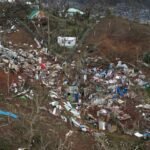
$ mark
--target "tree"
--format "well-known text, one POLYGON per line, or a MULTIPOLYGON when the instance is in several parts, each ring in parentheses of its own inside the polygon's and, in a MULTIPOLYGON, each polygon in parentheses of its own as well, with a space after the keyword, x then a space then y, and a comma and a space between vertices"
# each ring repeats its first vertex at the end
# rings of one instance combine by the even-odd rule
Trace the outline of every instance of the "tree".
POLYGON ((150 52, 146 52, 143 57, 143 61, 148 64, 150 64, 150 52))

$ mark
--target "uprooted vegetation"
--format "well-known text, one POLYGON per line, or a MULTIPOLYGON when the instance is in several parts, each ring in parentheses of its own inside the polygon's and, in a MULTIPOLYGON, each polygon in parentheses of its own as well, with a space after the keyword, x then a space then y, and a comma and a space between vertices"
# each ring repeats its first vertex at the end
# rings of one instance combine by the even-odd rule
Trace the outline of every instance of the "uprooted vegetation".
POLYGON ((40 20, 36 18, 34 18, 30 20, 28 17, 33 11, 34 9, 29 8, 27 5, 20 4, 22 3, 10 4, 5 3, 0 6, 1 8, 0 10, 2 15, 0 15, 0 24, 3 28, 1 29, 5 30, 8 28, 10 29, 13 25, 17 26, 18 30, 18 31, 13 33, 9 33, 6 35, 2 35, 2 42, 7 45, 10 45, 6 43, 10 42, 9 41, 13 43, 13 44, 17 44, 22 48, 21 44, 27 43, 34 46, 33 39, 36 37, 39 41, 43 41, 44 46, 48 46, 48 28, 50 29, 49 33, 50 39, 50 49, 54 51, 55 52, 61 53, 62 52, 62 48, 57 45, 57 37, 60 36, 76 36, 78 40, 79 43, 81 38, 82 40, 82 35, 86 32, 91 25, 91 24, 88 23, 88 19, 85 17, 81 17, 77 15, 71 18, 67 18, 63 16, 61 17, 57 14, 53 13, 53 11, 46 11, 48 10, 43 11, 46 16, 45 18, 40 20))
POLYGON ((6 23, 10 20, 11 20, 15 22, 16 17, 17 18, 23 20, 27 19, 26 18, 26 16, 29 12, 30 13, 31 10, 28 6, 21 3, 12 4, 10 3, 0 3, 0 11, 1 15, 0 16, 0 21, 1 19, 0 25, 6 25, 6 23))
MULTIPOLYGON (((46 149, 51 150, 74 150, 78 149, 89 150, 108 150, 145 149, 149 147, 149 142, 133 137, 134 130, 142 130, 149 128, 148 116, 142 116, 143 113, 148 114, 147 107, 144 111, 145 104, 149 104, 149 86, 148 82, 149 74, 144 75, 144 73, 140 71, 139 67, 134 65, 137 59, 141 59, 144 53, 149 47, 149 26, 145 25, 139 25, 120 18, 107 18, 103 19, 93 28, 83 44, 82 51, 71 50, 68 52, 66 48, 57 47, 56 38, 60 33, 62 35, 82 37, 85 30, 91 26, 87 20, 78 20, 76 17, 71 19, 61 18, 50 13, 51 41, 51 50, 61 52, 61 59, 53 55, 45 54, 42 49, 37 47, 33 40, 34 36, 27 32, 25 27, 22 28, 22 25, 16 26, 16 32, 12 32, 5 35, 7 40, 12 42, 11 44, 7 43, 5 46, 10 48, 1 47, 2 51, 1 61, 0 82, 0 108, 17 114, 18 119, 14 119, 4 116, 0 116, 0 149, 15 149, 22 147, 29 149, 38 150, 46 149), (68 90, 72 89, 74 86, 78 86, 82 101, 79 103, 74 100, 74 93, 69 94, 68 90), (5 57, 5 50, 9 50, 11 56, 12 51, 17 55, 15 59, 10 56, 5 57), (118 57, 123 60, 123 64, 121 63, 117 65, 116 58, 118 57), (97 116, 101 111, 107 112, 107 116, 97 116), (101 127, 101 122, 103 118, 106 122, 106 127, 101 127), (136 108, 139 104, 143 104, 143 108, 136 108), (87 79, 83 77, 84 73, 89 77, 87 79), (8 63, 12 63, 10 67, 8 72, 8 63), (116 86, 118 89, 118 93, 116 93, 116 86)), ((40 38, 47 37, 47 25, 39 28, 40 33, 46 32, 45 34, 41 34, 40 38)), ((32 31, 36 33, 36 30, 30 26, 32 31)), ((27 26, 28 22, 22 20, 27 26)))
POLYGON ((80 149, 84 148, 88 150, 92 149, 95 143, 93 139, 92 139, 90 135, 84 135, 73 129, 70 125, 65 123, 60 119, 49 114, 48 109, 43 105, 50 101, 52 101, 47 99, 47 97, 44 92, 41 92, 42 90, 40 86, 38 89, 39 90, 39 94, 35 97, 33 101, 25 101, 18 98, 18 100, 11 100, 12 102, 8 101, 10 100, 6 100, 3 104, 3 108, 11 110, 19 115, 19 120, 14 121, 10 120, 6 117, 6 121, 2 120, 0 128, 1 133, 0 138, 1 140, 0 145, 0 149, 16 149, 20 147, 24 147, 24 148, 36 150, 49 149, 55 150, 57 149, 68 150, 73 149, 71 150, 76 150, 76 148, 80 149), (68 138, 66 137, 66 133, 70 131, 68 130, 74 130, 73 136, 71 136, 68 138), (87 145, 87 141, 92 144, 87 145))

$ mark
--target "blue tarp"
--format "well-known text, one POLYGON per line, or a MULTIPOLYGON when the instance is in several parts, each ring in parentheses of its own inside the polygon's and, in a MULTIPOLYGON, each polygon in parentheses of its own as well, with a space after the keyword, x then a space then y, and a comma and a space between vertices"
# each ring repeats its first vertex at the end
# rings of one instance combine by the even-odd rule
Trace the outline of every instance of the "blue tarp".
POLYGON ((74 96, 75 101, 78 102, 79 98, 79 93, 75 93, 74 96))
POLYGON ((11 117, 15 119, 19 118, 18 117, 18 116, 10 112, 5 111, 1 110, 0 111, 0 115, 3 115, 11 117))
POLYGON ((144 139, 145 139, 149 140, 150 138, 150 132, 145 132, 143 135, 144 139))
POLYGON ((128 89, 125 87, 126 88, 117 87, 116 91, 118 95, 120 95, 122 97, 127 93, 128 89))

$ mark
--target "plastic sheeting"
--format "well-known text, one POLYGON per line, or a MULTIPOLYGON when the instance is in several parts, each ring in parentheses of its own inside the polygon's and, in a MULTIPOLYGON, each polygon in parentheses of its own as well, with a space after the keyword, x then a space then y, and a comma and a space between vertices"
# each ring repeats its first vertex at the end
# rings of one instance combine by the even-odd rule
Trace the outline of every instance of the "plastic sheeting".
POLYGON ((0 111, 0 115, 8 116, 12 118, 17 119, 18 117, 18 116, 10 112, 5 111, 1 110, 0 111))

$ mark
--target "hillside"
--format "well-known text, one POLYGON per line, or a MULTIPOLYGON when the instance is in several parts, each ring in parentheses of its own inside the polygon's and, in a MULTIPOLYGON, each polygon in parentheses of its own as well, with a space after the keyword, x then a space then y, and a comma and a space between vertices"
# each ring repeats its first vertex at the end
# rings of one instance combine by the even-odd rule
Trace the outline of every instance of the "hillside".
MULTIPOLYGON (((124 0, 105 0, 58 0, 44 0, 50 3, 51 10, 50 11, 44 6, 40 11, 34 10, 35 4, 29 6, 22 3, 0 3, 0 107, 0 150, 149 150, 150 145, 148 133, 150 130, 150 58, 150 26, 147 24, 139 24, 138 21, 131 21, 119 17, 115 17, 111 12, 116 3, 126 1, 124 0), (89 13, 80 16, 76 11, 73 15, 61 11, 70 7, 78 8, 89 13), (29 14, 36 11, 34 19, 28 19, 29 14), (104 11, 108 11, 108 15, 102 15, 99 10, 102 8, 104 11), (145 51, 147 58, 148 62, 144 61, 145 51)), ((123 5, 126 11, 121 9, 121 13, 129 12, 128 7, 123 5)))
POLYGON ((148 0, 91 0, 93 1, 89 0, 69 0, 70 5, 72 3, 77 3, 81 5, 88 5, 89 4, 90 5, 95 3, 97 6, 97 4, 104 5, 116 5, 118 3, 125 3, 130 5, 134 4, 132 5, 136 4, 143 5, 149 7, 150 7, 150 1, 148 0))
POLYGON ((130 22, 124 19, 113 17, 109 17, 111 18, 107 18, 100 20, 100 21, 89 34, 86 39, 84 45, 84 47, 88 45, 96 48, 96 50, 89 54, 92 55, 98 55, 96 54, 102 55, 111 60, 116 58, 118 57, 125 61, 129 62, 136 63, 137 59, 142 59, 144 52, 150 49, 150 29, 148 25, 142 25, 135 23, 130 22))

